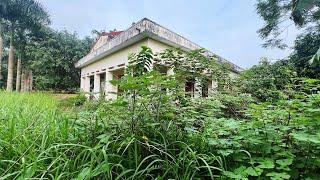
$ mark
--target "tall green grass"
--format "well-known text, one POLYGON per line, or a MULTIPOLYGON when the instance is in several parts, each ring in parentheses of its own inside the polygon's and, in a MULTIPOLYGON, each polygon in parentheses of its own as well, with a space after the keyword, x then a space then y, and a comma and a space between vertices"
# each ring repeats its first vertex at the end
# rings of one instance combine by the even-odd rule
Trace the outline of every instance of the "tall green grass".
MULTIPOLYGON (((286 109, 292 105, 292 101, 280 101, 270 106, 270 103, 253 104, 245 111, 248 119, 225 118, 225 103, 214 98, 202 99, 185 99, 180 105, 171 103, 165 93, 154 96, 141 96, 136 99, 119 97, 116 101, 108 102, 87 102, 81 110, 74 111, 66 110, 64 102, 58 101, 48 94, 36 93, 24 94, 0 92, 0 179, 26 179, 30 178, 47 179, 220 179, 247 179, 252 178, 271 179, 302 179, 306 177, 310 179, 316 179, 319 169, 319 115, 320 94, 311 95, 301 100, 295 100, 292 109, 286 109)), ((162 93, 161 89, 155 93, 162 93)))
POLYGON ((125 128, 114 131, 115 126, 106 119, 101 119, 102 114, 97 114, 95 109, 84 111, 75 115, 66 114, 59 109, 59 102, 49 95, 40 93, 23 94, 0 92, 0 164, 0 179, 21 179, 34 178, 65 179, 146 179, 165 179, 170 178, 192 179, 202 173, 202 177, 213 178, 223 169, 222 160, 218 157, 203 154, 199 154, 186 143, 181 141, 168 141, 164 134, 157 132, 151 133, 157 137, 145 137, 128 133, 125 128), (212 166, 213 163, 221 166, 217 167, 212 166))
POLYGON ((64 138, 62 134, 63 130, 61 126, 63 119, 57 108, 57 101, 47 95, 38 93, 32 94, 24 94, 0 92, 0 170, 1 175, 7 177, 22 177, 24 174, 31 173, 32 168, 42 164, 37 159, 42 152, 54 143, 58 142, 64 138))

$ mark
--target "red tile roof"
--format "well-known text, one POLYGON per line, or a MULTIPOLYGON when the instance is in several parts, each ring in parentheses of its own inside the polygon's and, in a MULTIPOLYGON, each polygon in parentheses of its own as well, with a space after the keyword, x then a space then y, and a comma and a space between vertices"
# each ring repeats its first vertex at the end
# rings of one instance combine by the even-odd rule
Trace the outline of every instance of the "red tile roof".
POLYGON ((113 36, 113 37, 118 35, 124 31, 112 31, 110 32, 103 32, 102 31, 101 36, 113 36))

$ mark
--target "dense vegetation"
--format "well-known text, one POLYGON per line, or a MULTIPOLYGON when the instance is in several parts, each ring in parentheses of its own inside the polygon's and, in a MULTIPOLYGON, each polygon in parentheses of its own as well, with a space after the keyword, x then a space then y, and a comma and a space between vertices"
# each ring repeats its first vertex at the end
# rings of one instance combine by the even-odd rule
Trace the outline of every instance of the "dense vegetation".
POLYGON ((74 64, 88 53, 91 47, 93 39, 87 37, 83 39, 79 39, 76 34, 71 34, 66 31, 55 31, 49 28, 42 30, 44 31, 42 35, 36 41, 32 42, 26 47, 28 52, 26 55, 27 59, 30 59, 28 66, 33 72, 35 75, 34 82, 34 88, 38 90, 70 91, 77 92, 80 82, 80 70, 75 68, 74 64))
MULTIPOLYGON (((111 82, 122 90, 117 99, 112 101, 105 101, 103 97, 96 101, 87 101, 83 94, 66 99, 56 98, 52 94, 36 93, 0 92, 0 179, 28 179, 32 178, 47 179, 319 179, 320 165, 320 94, 319 5, 318 0, 302 3, 298 0, 259 0, 257 6, 258 13, 267 24, 258 32, 266 41, 265 46, 284 47, 280 35, 282 30, 279 26, 288 13, 297 25, 306 29, 295 41, 294 51, 290 57, 271 63, 266 59, 235 77, 230 77, 230 66, 217 62, 215 57, 205 56, 203 50, 187 52, 169 49, 155 55, 150 48, 143 46, 140 52, 129 56, 130 62, 123 77, 119 80, 111 82), (196 85, 195 94, 202 88, 206 88, 208 80, 215 80, 217 87, 204 99, 184 91, 186 81, 193 81, 196 85), (175 73, 171 75, 164 75, 162 70, 173 69, 175 73)), ((73 63, 86 54, 92 42, 92 38, 78 39, 76 35, 63 31, 56 31, 47 27, 49 16, 42 6, 34 0, 1 0, 0 5, 0 68, 0 89, 6 85, 8 91, 12 91, 15 84, 17 91, 24 89, 23 78, 34 74, 34 87, 38 90, 57 90, 76 91, 79 81, 79 70, 74 68, 73 63), (18 66, 14 69, 15 60, 18 66)))
POLYGON ((131 56, 131 62, 124 77, 120 80, 112 83, 119 85, 125 92, 115 101, 107 101, 88 102, 79 109, 83 101, 82 96, 58 102, 47 94, 20 94, 1 92, 0 101, 1 130, 0 153, 0 173, 5 178, 12 179, 18 178, 87 179, 93 178, 112 179, 212 179, 216 178, 231 179, 265 178, 280 179, 316 179, 320 168, 320 139, 319 128, 320 108, 319 80, 296 78, 287 73, 288 78, 280 81, 274 79, 283 69, 285 65, 261 63, 245 73, 238 79, 229 78, 224 67, 219 65, 211 58, 207 58, 199 51, 184 54, 171 50, 158 54, 153 54, 149 48, 143 47, 140 53, 131 56), (215 67, 213 76, 220 76, 218 81, 219 87, 209 98, 192 98, 185 95, 182 87, 181 77, 195 77, 199 79, 208 78, 207 74, 187 71, 189 65, 207 71, 215 67), (166 76, 158 72, 163 63, 176 68, 176 75, 166 76), (159 60, 154 71, 148 71, 151 59, 159 60), (250 95, 246 92, 249 87, 263 90, 250 95), (264 69, 258 77, 250 74, 260 69, 264 69), (272 87, 256 84, 261 82, 277 85, 272 87))

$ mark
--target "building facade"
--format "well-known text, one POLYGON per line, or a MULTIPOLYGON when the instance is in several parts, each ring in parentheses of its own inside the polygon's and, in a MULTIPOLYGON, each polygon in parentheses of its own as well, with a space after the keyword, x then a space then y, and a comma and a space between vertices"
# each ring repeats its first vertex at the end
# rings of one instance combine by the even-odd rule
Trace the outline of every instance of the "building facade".
MULTIPOLYGON (((166 49, 174 47, 187 51, 199 49, 203 49, 202 47, 171 31, 164 27, 146 18, 145 18, 134 24, 131 27, 124 31, 114 31, 107 33, 102 33, 100 37, 93 47, 89 54, 78 61, 75 65, 76 67, 81 69, 81 83, 80 87, 83 92, 88 93, 92 93, 96 98, 103 93, 107 99, 112 99, 116 98, 119 91, 120 90, 109 82, 112 80, 119 79, 124 73, 124 69, 128 63, 128 55, 131 53, 135 53, 140 51, 142 45, 150 47, 154 53, 161 52, 166 49)), ((218 58, 218 62, 224 62, 229 64, 231 68, 229 73, 236 74, 243 70, 238 66, 216 55, 218 58)), ((215 55, 209 51, 205 51, 208 56, 215 55)), ((209 88, 210 89, 214 88, 214 82, 212 82, 209 88)), ((169 69, 167 73, 172 75, 173 71, 169 69)), ((187 83, 186 86, 190 86, 187 83)))

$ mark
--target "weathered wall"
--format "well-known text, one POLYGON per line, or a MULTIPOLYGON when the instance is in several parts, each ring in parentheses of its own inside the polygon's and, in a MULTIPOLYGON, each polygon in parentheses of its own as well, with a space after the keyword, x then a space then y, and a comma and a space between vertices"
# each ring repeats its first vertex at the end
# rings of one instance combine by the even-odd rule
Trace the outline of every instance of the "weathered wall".
MULTIPOLYGON (((116 96, 111 95, 110 92, 116 93, 117 88, 110 84, 109 81, 113 79, 112 74, 116 68, 124 68, 124 64, 127 65, 128 63, 128 58, 129 54, 139 52, 143 44, 151 48, 154 53, 163 52, 165 49, 172 48, 171 46, 159 41, 150 38, 146 38, 132 45, 118 51, 90 64, 86 66, 81 69, 81 89, 85 92, 90 92, 90 80, 89 76, 95 76, 94 85, 94 93, 98 93, 100 89, 99 75, 103 73, 106 75, 106 82, 105 91, 110 99, 114 99, 116 96), (122 65, 121 67, 118 65, 122 65)), ((236 76, 235 72, 230 72, 230 76, 232 77, 236 76)), ((168 73, 172 75, 171 68, 168 73)))
POLYGON ((93 75, 97 71, 101 71, 106 68, 107 72, 109 68, 115 66, 122 64, 127 64, 128 60, 128 57, 130 53, 134 53, 139 51, 141 46, 144 45, 148 45, 148 40, 146 39, 135 44, 123 49, 118 51, 95 62, 86 66, 81 69, 81 76, 87 76, 89 72, 89 75, 93 75))
POLYGON ((100 36, 98 40, 94 45, 91 50, 91 52, 92 52, 97 49, 104 45, 106 42, 107 44, 108 36, 100 36))
POLYGON ((168 45, 163 43, 149 38, 148 41, 148 46, 152 49, 153 53, 156 53, 164 51, 166 49, 171 48, 172 47, 168 45))

